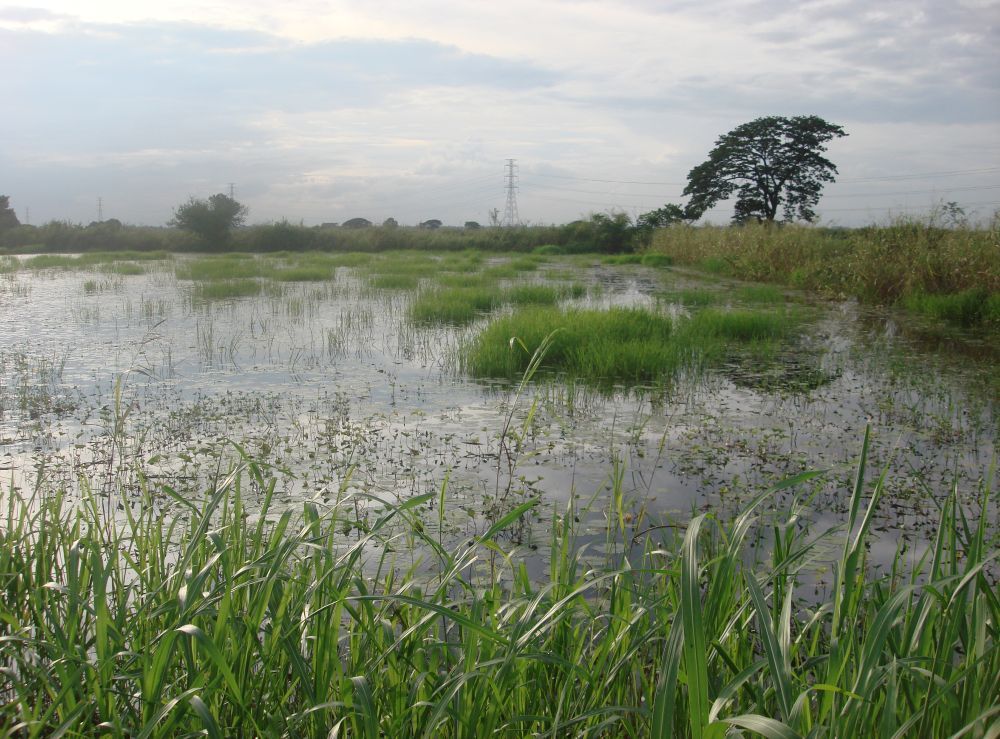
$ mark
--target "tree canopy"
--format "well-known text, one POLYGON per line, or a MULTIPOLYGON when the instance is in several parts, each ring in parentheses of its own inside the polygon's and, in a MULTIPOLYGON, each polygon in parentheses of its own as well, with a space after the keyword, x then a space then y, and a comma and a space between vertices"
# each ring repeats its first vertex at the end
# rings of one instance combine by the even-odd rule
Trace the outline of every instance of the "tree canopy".
POLYGON ((741 125, 718 139, 707 160, 690 171, 684 194, 690 197, 685 213, 694 220, 718 203, 736 194, 733 222, 742 223, 753 219, 769 222, 774 221, 780 207, 785 221, 799 219, 812 222, 817 217, 813 209, 818 202, 824 183, 833 182, 838 169, 823 154, 829 141, 847 135, 841 126, 830 123, 816 116, 779 117, 769 115, 741 125))
POLYGON ((4 230, 20 225, 19 221, 15 212, 9 205, 9 196, 5 195, 0 195, 0 230, 4 230))
POLYGON ((182 229, 190 231, 212 243, 223 244, 228 242, 231 230, 244 224, 249 208, 228 196, 222 193, 213 195, 206 200, 190 198, 188 202, 178 207, 170 224, 182 229))

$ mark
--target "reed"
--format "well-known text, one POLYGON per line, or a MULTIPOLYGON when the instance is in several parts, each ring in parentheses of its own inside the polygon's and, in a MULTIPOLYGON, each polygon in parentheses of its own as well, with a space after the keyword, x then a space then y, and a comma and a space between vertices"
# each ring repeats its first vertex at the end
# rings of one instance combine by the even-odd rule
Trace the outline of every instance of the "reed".
POLYGON ((428 290, 419 294, 411 303, 409 317, 413 322, 423 324, 442 324, 463 325, 469 323, 499 307, 503 301, 503 293, 498 287, 455 287, 428 290))
POLYGON ((7 736, 282 736, 325 737, 718 736, 748 732, 769 737, 905 736, 992 736, 1000 713, 1000 655, 996 642, 1000 608, 990 570, 997 557, 997 537, 986 530, 992 478, 985 480, 976 510, 968 513, 955 492, 942 503, 937 537, 916 560, 900 551, 888 576, 873 576, 865 563, 873 512, 880 502, 884 476, 868 474, 865 435, 843 528, 814 532, 805 503, 814 473, 801 474, 759 497, 729 523, 704 513, 681 525, 637 526, 608 508, 609 553, 602 562, 583 549, 575 506, 548 514, 550 560, 545 578, 536 582, 501 534, 537 507, 532 501, 515 507, 479 535, 448 548, 418 513, 427 504, 447 505, 446 489, 380 508, 366 521, 351 513, 373 502, 347 496, 328 509, 307 501, 295 512, 279 504, 267 467, 246 455, 200 499, 168 485, 154 491, 141 475, 137 488, 120 488, 109 501, 87 491, 76 501, 55 490, 6 493, 0 540, 0 711, 7 736), (833 588, 816 597, 810 579, 835 543, 833 588), (395 542, 420 547, 426 556, 420 567, 394 567, 389 553, 395 542), (792 505, 775 511, 772 501, 796 490, 792 505))
POLYGON ((851 296, 867 302, 902 306, 961 322, 995 323, 994 312, 970 314, 969 310, 947 307, 975 293, 992 302, 1000 292, 1000 219, 985 227, 943 228, 933 217, 925 219, 901 219, 887 225, 853 229, 831 229, 803 226, 673 227, 656 231, 650 251, 669 256, 679 264, 697 267, 703 271, 755 281, 780 283, 832 296, 851 296))
POLYGON ((674 319, 651 310, 635 308, 613 308, 609 310, 563 310, 556 307, 527 307, 496 319, 462 346, 460 364, 463 371, 480 378, 516 377, 525 371, 535 350, 551 332, 556 331, 541 367, 543 371, 563 373, 566 377, 599 385, 633 385, 669 382, 683 369, 700 369, 718 362, 736 350, 762 357, 772 354, 779 344, 793 337, 798 318, 793 311, 732 310, 702 309, 689 318, 674 319))
POLYGON ((260 281, 252 279, 215 279, 211 281, 195 283, 192 294, 195 299, 206 301, 233 299, 260 295, 263 291, 263 286, 260 281))
POLYGON ((271 266, 267 262, 252 255, 234 253, 223 256, 204 257, 187 260, 178 263, 175 267, 175 273, 178 279, 201 281, 228 281, 269 276, 271 266))

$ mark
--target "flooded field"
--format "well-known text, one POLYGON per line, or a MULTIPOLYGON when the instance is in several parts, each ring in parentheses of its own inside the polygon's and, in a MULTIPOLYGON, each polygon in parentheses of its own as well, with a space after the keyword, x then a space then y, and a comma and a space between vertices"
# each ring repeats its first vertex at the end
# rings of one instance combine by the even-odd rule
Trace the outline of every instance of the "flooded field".
MULTIPOLYGON (((1000 351, 985 338, 851 303, 823 302, 774 288, 712 279, 665 267, 587 257, 380 254, 172 257, 111 261, 42 257, 7 260, 0 276, 0 458, 5 490, 91 490, 111 502, 113 491, 149 491, 165 517, 177 509, 176 497, 199 500, 216 480, 249 457, 276 478, 274 509, 351 504, 362 520, 368 510, 434 491, 421 519, 442 541, 457 542, 484 529, 524 500, 540 500, 531 518, 509 535, 538 564, 543 560, 549 531, 531 526, 574 499, 596 540, 612 510, 638 539, 653 527, 686 522, 699 509, 731 514, 768 486, 807 470, 827 470, 825 475, 775 495, 774 506, 801 504, 813 520, 834 525, 844 519, 865 427, 872 426, 871 476, 885 474, 886 491, 871 538, 875 561, 890 561, 899 547, 925 547, 943 500, 956 488, 962 506, 976 513, 985 486, 995 489, 1000 351), (520 375, 482 376, 470 354, 490 323, 533 306, 549 307, 539 320, 551 330, 561 329, 558 306, 571 311, 638 306, 678 327, 723 314, 766 315, 787 327, 763 349, 754 342, 725 344, 707 360, 694 349, 661 377, 583 379, 542 366, 522 388, 520 375)), ((537 347, 504 336, 499 350, 529 354, 537 347)))

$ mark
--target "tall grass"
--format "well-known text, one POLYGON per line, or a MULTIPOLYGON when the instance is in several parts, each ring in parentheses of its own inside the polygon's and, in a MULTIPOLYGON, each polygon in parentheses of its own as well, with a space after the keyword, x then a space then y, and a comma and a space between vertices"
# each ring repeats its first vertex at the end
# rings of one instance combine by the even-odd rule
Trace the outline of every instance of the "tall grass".
POLYGON ((758 356, 770 354, 778 343, 788 339, 795 329, 797 317, 791 312, 703 309, 690 318, 676 320, 651 310, 638 308, 612 308, 608 310, 563 310, 556 307, 528 307, 498 318, 465 344, 461 351, 461 368, 474 376, 486 378, 516 377, 525 371, 535 350, 551 332, 556 331, 542 365, 543 370, 562 372, 570 378, 598 384, 635 384, 671 381, 676 373, 687 368, 698 369, 720 360, 738 345, 741 350, 751 350, 758 356))
POLYGON ((229 255, 197 258, 179 262, 175 268, 175 273, 178 279, 201 281, 248 279, 258 277, 265 277, 269 275, 272 266, 265 261, 252 255, 234 253, 229 255))
MULTIPOLYGON (((247 458, 197 504, 185 490, 122 489, 109 501, 86 493, 80 502, 53 494, 8 492, 0 539, 0 714, 7 736, 46 736, 476 737, 569 736, 636 737, 755 735, 778 737, 994 736, 1000 709, 999 601, 990 574, 998 543, 987 527, 992 479, 985 482, 978 509, 970 517, 954 494, 943 504, 937 538, 915 562, 900 552, 889 576, 873 577, 865 563, 873 511, 880 502, 882 478, 867 483, 865 439, 849 504, 831 591, 815 598, 810 578, 835 541, 833 532, 813 532, 801 503, 776 513, 763 494, 731 523, 702 513, 675 534, 672 526, 639 528, 608 510, 610 554, 602 564, 581 546, 575 507, 548 514, 550 564, 544 581, 534 582, 502 534, 535 506, 523 503, 475 538, 449 548, 417 511, 447 494, 419 496, 358 521, 352 500, 327 510, 306 502, 297 513, 275 504, 275 484, 263 466, 247 458), (420 568, 393 567, 391 549, 419 545, 427 558, 420 568), (161 494, 171 500, 175 513, 163 516, 161 494)), ((778 486, 783 492, 811 484, 807 473, 778 486)))
POLYGON ((136 265, 126 266, 128 262, 168 260, 172 257, 166 252, 161 250, 153 251, 139 251, 130 250, 113 252, 96 251, 75 256, 54 254, 44 254, 28 258, 21 263, 24 268, 34 270, 45 269, 86 270, 100 268, 125 274, 140 274, 143 270, 136 265))
POLYGON ((470 286, 466 287, 441 288, 425 291, 416 297, 410 307, 410 319, 416 323, 461 325, 469 323, 500 306, 503 301, 503 292, 495 286, 489 287, 470 286))
POLYGON ((217 279, 205 282, 196 282, 192 293, 194 298, 206 301, 232 299, 242 297, 256 296, 262 293, 263 289, 262 283, 253 279, 229 279, 221 280, 217 279))
MULTIPOLYGON (((678 263, 754 281, 777 282, 836 296, 850 296, 869 302, 918 307, 934 304, 920 296, 952 296, 973 291, 991 301, 1000 293, 1000 219, 987 228, 943 228, 932 220, 910 220, 900 220, 889 225, 847 230, 797 226, 675 227, 656 231, 650 250, 670 257, 678 263)), ((997 315, 990 311, 976 315, 976 320, 995 323, 997 315)), ((959 320, 968 320, 970 313, 963 310, 959 320)))

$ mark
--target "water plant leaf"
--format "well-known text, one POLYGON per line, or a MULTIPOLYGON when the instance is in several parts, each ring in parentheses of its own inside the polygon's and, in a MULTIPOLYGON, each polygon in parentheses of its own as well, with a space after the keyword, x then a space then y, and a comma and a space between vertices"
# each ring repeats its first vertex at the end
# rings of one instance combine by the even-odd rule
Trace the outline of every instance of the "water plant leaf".
POLYGON ((688 682, 689 706, 689 718, 692 734, 697 739, 701 739, 706 736, 710 703, 708 691, 707 653, 702 610, 697 553, 697 542, 699 530, 705 518, 704 514, 696 517, 689 523, 682 546, 682 557, 680 606, 683 628, 683 662, 688 682))

